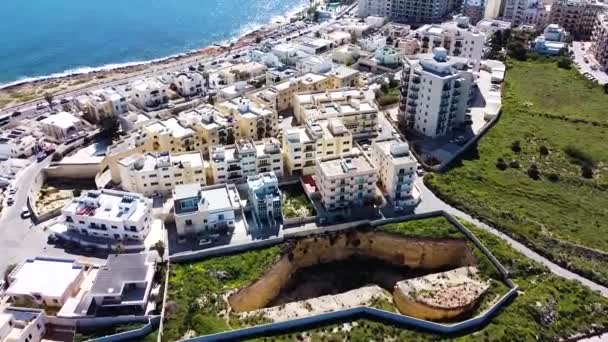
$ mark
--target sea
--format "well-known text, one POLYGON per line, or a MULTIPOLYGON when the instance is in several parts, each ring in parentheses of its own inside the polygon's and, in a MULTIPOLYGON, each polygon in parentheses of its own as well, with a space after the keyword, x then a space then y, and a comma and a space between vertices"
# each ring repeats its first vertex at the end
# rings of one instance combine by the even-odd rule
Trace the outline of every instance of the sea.
POLYGON ((16 82, 112 68, 158 59, 198 49, 234 38, 272 22, 285 18, 306 6, 309 0, 0 0, 0 86, 5 86, 16 82))

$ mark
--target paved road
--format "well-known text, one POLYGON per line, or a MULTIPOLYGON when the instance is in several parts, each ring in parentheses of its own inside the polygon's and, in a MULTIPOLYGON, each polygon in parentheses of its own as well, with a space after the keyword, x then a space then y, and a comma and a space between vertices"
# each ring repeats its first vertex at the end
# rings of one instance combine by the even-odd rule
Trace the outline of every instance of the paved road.
POLYGON ((452 215, 460 217, 473 224, 490 232, 504 240, 512 247, 521 253, 534 260, 548 267, 555 274, 564 278, 578 281, 593 290, 599 291, 603 296, 608 297, 608 288, 593 282, 554 263, 522 244, 513 239, 496 229, 447 204, 440 199, 423 184, 422 179, 418 179, 418 184, 420 191, 421 189, 423 199, 419 206, 414 210, 416 214, 442 210, 452 215))

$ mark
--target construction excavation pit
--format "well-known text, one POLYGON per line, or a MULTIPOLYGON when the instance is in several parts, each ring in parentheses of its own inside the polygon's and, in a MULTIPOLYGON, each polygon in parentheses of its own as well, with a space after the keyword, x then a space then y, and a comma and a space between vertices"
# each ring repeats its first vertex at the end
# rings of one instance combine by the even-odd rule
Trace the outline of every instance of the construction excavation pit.
POLYGON ((227 298, 231 312, 243 318, 263 316, 268 321, 277 322, 362 306, 370 306, 422 319, 437 321, 452 321, 470 316, 490 287, 490 282, 482 280, 476 267, 477 262, 472 249, 465 239, 455 239, 411 238, 385 232, 361 231, 352 230, 347 232, 331 233, 291 241, 284 246, 282 256, 256 281, 231 293, 227 298))

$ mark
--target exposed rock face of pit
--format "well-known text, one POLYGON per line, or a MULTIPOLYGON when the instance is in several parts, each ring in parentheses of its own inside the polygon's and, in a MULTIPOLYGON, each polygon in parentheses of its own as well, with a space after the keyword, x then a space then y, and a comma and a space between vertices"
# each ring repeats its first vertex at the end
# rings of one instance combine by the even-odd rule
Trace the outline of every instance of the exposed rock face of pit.
POLYGON ((400 281, 396 284, 393 295, 394 303, 402 314, 429 320, 447 320, 463 314, 474 308, 489 287, 488 283, 480 280, 477 275, 477 269, 473 267, 462 267, 450 271, 432 274, 421 277, 400 281))
POLYGON ((474 265, 474 257, 465 240, 447 239, 443 240, 407 238, 391 234, 376 232, 351 232, 345 233, 338 233, 302 239, 295 242, 290 252, 285 254, 261 279, 231 295, 228 300, 233 311, 238 312, 251 311, 264 308, 276 298, 295 272, 299 269, 325 263, 344 260, 357 256, 375 258, 393 265, 408 267, 414 269, 440 269, 453 268, 474 265))

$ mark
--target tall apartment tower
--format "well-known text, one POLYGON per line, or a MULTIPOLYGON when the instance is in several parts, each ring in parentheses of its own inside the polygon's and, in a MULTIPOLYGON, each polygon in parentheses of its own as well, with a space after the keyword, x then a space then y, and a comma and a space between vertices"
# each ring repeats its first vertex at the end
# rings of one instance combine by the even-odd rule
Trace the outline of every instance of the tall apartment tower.
POLYGON ((434 49, 432 54, 424 54, 418 55, 418 59, 405 59, 403 68, 401 84, 401 96, 399 110, 400 119, 407 129, 431 137, 436 137, 445 135, 464 123, 466 111, 468 107, 474 78, 471 65, 466 58, 456 57, 449 57, 445 48, 438 47, 434 49))
POLYGON ((420 24, 440 22, 449 12, 459 6, 460 1, 448 0, 358 0, 359 16, 361 17, 374 16, 387 17, 396 22, 401 22, 411 24, 420 24))

